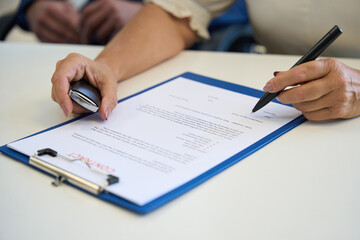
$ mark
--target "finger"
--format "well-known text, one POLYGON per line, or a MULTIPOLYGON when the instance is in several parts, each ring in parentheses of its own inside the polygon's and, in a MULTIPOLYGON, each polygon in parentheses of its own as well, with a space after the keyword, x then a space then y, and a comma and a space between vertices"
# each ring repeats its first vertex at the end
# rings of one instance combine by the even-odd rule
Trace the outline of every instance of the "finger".
POLYGON ((331 69, 331 65, 328 59, 323 60, 311 61, 297 66, 281 74, 279 74, 275 77, 269 80, 264 87, 264 91, 271 92, 275 92, 280 91, 284 89, 289 86, 295 86, 299 84, 302 84, 306 82, 321 78, 329 73, 331 69))
POLYGON ((100 5, 100 7, 97 11, 90 15, 87 15, 81 22, 82 25, 81 29, 80 34, 81 41, 89 42, 89 40, 94 33, 98 28, 105 20, 109 15, 109 10, 107 6, 100 5))
POLYGON ((331 111, 331 113, 327 118, 348 118, 356 116, 357 110, 354 114, 354 109, 358 105, 354 104, 354 93, 350 91, 349 92, 345 92, 341 90, 336 90, 320 98, 312 101, 294 104, 294 107, 304 113, 310 112, 314 112, 325 108, 331 111))
POLYGON ((321 121, 326 120, 333 119, 332 115, 332 111, 331 108, 325 108, 315 111, 311 112, 307 112, 303 113, 304 117, 308 119, 308 120, 317 121, 321 121))
POLYGON ((105 43, 110 38, 110 34, 115 30, 114 19, 109 17, 110 18, 107 18, 103 24, 99 26, 96 33, 100 40, 105 43))
POLYGON ((37 36, 40 40, 40 41, 44 42, 55 43, 63 43, 65 42, 62 37, 61 37, 55 32, 51 29, 46 26, 46 25, 41 24, 38 26, 37 33, 36 31, 37 36))
POLYGON ((97 85, 100 90, 102 96, 102 100, 101 105, 98 111, 102 119, 106 120, 108 119, 110 114, 116 106, 117 104, 117 85, 116 81, 110 80, 106 81, 102 82, 104 83, 97 85))
POLYGON ((65 19, 67 23, 68 21, 70 28, 71 28, 74 35, 75 39, 69 39, 73 42, 70 43, 80 43, 80 14, 74 7, 70 2, 66 2, 67 14, 64 15, 66 16, 65 19))
POLYGON ((57 19, 63 23, 63 25, 67 26, 68 30, 72 31, 72 33, 77 34, 79 26, 78 23, 79 23, 80 15, 79 13, 70 2, 61 2, 61 8, 59 8, 59 11, 54 12, 54 14, 57 19))
POLYGON ((292 105, 298 110, 304 113, 317 111, 321 109, 327 108, 331 108, 333 101, 333 100, 329 98, 329 95, 327 95, 323 97, 322 98, 306 102, 296 103, 292 105))
POLYGON ((63 60, 58 62, 54 73, 51 80, 53 85, 53 93, 54 97, 53 98, 60 106, 64 112, 67 117, 73 110, 73 105, 71 100, 68 94, 70 86, 70 82, 75 81, 81 79, 84 75, 85 71, 85 67, 87 59, 79 54, 70 54, 63 60))
MULTIPOLYGON (((87 112, 87 110, 80 106, 76 103, 72 101, 73 106, 72 111, 79 114, 82 114, 87 112)), ((51 96, 54 102, 57 102, 55 92, 54 87, 52 87, 52 91, 51 96)), ((65 115, 68 116, 68 110, 63 110, 66 108, 62 108, 65 115)))
POLYGON ((100 1, 95 1, 86 5, 84 9, 83 9, 81 13, 80 24, 80 42, 84 44, 86 44, 90 42, 88 37, 89 33, 88 19, 97 11, 102 8, 102 2, 100 1))
POLYGON ((314 80, 298 86, 282 91, 277 97, 280 102, 287 104, 293 104, 315 100, 320 98, 323 96, 328 94, 333 91, 337 88, 330 79, 330 77, 325 77, 325 78, 314 80))
POLYGON ((77 39, 77 29, 73 26, 73 22, 70 19, 74 16, 72 11, 68 11, 64 6, 61 6, 61 8, 50 8, 49 11, 50 17, 52 21, 47 22, 47 26, 57 33, 59 36, 65 39, 68 39, 72 41, 76 41, 77 39))
POLYGON ((49 25, 57 24, 52 22, 57 21, 55 20, 51 17, 48 9, 38 15, 39 16, 37 24, 32 24, 35 26, 33 30, 41 41, 43 42, 62 43, 64 42, 63 38, 56 33, 49 25))
POLYGON ((57 40, 62 42, 75 41, 77 40, 77 37, 75 33, 70 31, 69 30, 67 26, 62 23, 59 19, 52 17, 51 16, 51 20, 46 22, 47 23, 42 24, 43 28, 48 30, 48 32, 52 32, 52 36, 56 36, 59 40, 57 40))
POLYGON ((66 13, 67 11, 68 13, 69 14, 65 14, 65 18, 68 22, 72 28, 76 33, 78 33, 80 25, 79 26, 80 20, 80 14, 74 7, 70 2, 65 2, 66 13))
POLYGON ((53 85, 53 98, 60 106, 66 116, 67 117, 73 110, 72 102, 69 96, 68 97, 68 93, 70 86, 69 79, 68 81, 67 77, 61 75, 56 72, 55 72, 51 80, 53 85))
POLYGON ((99 9, 103 4, 103 2, 99 1, 95 1, 86 5, 81 12, 81 24, 85 20, 90 16, 94 14, 95 12, 99 10, 99 9))
POLYGON ((54 94, 54 89, 52 86, 51 96, 53 101, 56 102, 57 102, 56 99, 55 92, 54 94))

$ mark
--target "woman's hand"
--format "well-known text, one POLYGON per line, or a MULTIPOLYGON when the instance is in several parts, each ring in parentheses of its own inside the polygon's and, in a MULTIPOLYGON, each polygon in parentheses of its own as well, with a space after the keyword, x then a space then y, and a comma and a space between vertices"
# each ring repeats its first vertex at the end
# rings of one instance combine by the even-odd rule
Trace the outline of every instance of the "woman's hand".
POLYGON ((293 104, 294 107, 302 112, 307 119, 317 121, 331 119, 342 118, 342 119, 355 117, 360 115, 360 70, 354 69, 332 58, 308 62, 295 67, 287 71, 274 73, 275 77, 267 82, 263 90, 271 93, 280 91, 290 86, 296 86, 283 91, 277 96, 279 101, 286 104, 293 104))
POLYGON ((63 1, 36 1, 30 5, 26 12, 26 16, 29 22, 30 28, 37 36, 42 42, 61 43, 80 43, 79 35, 78 31, 80 19, 80 16, 71 3, 63 1))
POLYGON ((110 114, 117 104, 117 81, 110 67, 106 63, 91 60, 79 54, 71 53, 64 59, 57 62, 55 71, 51 80, 53 85, 52 88, 52 99, 59 104, 66 116, 68 116, 71 112, 76 113, 83 113, 87 111, 73 103, 68 94, 71 82, 79 80, 83 78, 89 81, 91 85, 99 89, 101 94, 102 100, 101 105, 98 111, 102 119, 107 120, 110 114))
POLYGON ((93 35, 96 34, 100 43, 104 44, 110 40, 113 35, 124 27, 125 25, 144 5, 140 2, 136 2, 116 0, 99 0, 91 2, 84 8, 82 12, 80 34, 81 39, 81 43, 89 44, 93 35))

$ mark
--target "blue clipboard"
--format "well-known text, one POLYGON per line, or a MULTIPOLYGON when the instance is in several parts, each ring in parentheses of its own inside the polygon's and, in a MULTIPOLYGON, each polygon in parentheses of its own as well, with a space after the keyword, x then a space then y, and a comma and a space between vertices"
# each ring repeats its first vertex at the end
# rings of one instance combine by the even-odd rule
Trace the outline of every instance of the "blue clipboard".
MULTIPOLYGON (((280 128, 245 149, 241 151, 214 167, 179 187, 142 206, 137 205, 111 193, 103 192, 98 195, 90 193, 68 182, 66 183, 93 196, 105 201, 109 202, 140 214, 146 214, 160 207, 187 192, 217 174, 243 159, 285 133, 306 121, 305 117, 302 115, 280 128)), ((265 93, 262 91, 239 85, 195 74, 190 72, 185 73, 180 75, 128 97, 120 100, 118 102, 124 101, 137 95, 150 90, 175 79, 179 77, 183 77, 191 80, 221 88, 259 98, 265 93)), ((33 168, 42 172, 47 173, 29 164, 29 157, 13 150, 4 145, 0 149, 2 153, 11 157, 33 168)), ((94 113, 90 113, 78 117, 55 126, 29 136, 28 137, 68 124, 94 113)))

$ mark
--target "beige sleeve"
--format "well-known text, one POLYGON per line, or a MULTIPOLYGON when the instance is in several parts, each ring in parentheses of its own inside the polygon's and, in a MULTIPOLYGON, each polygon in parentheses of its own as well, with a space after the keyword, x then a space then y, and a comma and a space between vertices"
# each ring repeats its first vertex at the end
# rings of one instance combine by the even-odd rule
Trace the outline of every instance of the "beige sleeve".
POLYGON ((169 13, 178 18, 190 18, 190 26, 193 31, 195 31, 200 39, 209 39, 208 25, 212 19, 218 16, 226 11, 230 7, 234 0, 145 0, 144 3, 153 3, 160 7, 169 13))

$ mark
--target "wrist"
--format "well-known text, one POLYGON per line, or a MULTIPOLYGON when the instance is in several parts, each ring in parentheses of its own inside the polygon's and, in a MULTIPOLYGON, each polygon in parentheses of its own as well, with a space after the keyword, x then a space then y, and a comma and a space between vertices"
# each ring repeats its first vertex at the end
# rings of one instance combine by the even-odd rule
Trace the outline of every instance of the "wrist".
POLYGON ((115 61, 110 57, 102 56, 102 54, 101 54, 94 60, 102 64, 112 72, 115 77, 117 82, 124 80, 124 73, 115 61))

